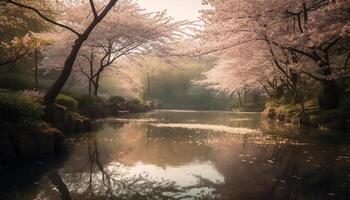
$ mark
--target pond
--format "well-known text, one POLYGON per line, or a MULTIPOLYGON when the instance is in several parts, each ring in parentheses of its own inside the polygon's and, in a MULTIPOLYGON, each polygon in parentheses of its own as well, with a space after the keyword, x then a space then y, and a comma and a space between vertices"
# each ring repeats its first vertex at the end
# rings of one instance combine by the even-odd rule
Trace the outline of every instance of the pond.
POLYGON ((157 110, 149 113, 130 115, 121 118, 101 120, 96 131, 80 137, 68 139, 68 151, 66 156, 59 159, 43 160, 33 164, 24 164, 15 168, 0 167, 0 199, 146 199, 350 199, 350 142, 345 138, 335 136, 331 133, 323 133, 310 129, 297 129, 287 125, 283 126, 269 123, 260 119, 260 113, 247 113, 212 111, 157 110))

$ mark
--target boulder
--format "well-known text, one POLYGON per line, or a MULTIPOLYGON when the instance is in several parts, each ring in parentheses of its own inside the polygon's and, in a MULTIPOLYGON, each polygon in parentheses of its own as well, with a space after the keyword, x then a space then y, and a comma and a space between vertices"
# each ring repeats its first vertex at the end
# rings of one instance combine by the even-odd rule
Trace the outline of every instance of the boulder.
POLYGON ((67 123, 65 125, 65 130, 69 132, 75 132, 75 126, 76 128, 75 120, 75 118, 74 120, 72 114, 68 114, 67 121, 67 123))
POLYGON ((67 112, 67 108, 63 106, 59 105, 55 105, 54 108, 54 119, 61 120, 65 119, 64 118, 65 113, 67 112))
POLYGON ((20 156, 24 159, 26 159, 31 160, 35 158, 37 154, 37 143, 36 138, 28 134, 29 135, 24 135, 17 138, 16 141, 16 147, 20 156))
POLYGON ((78 118, 74 120, 75 127, 75 131, 76 133, 80 133, 84 132, 84 120, 79 118, 78 118))
POLYGON ((65 137, 63 133, 57 129, 54 130, 56 130, 55 137, 55 152, 60 152, 65 150, 66 149, 65 142, 65 137))
POLYGON ((55 130, 58 130, 56 129, 47 129, 38 133, 36 136, 38 148, 38 154, 41 155, 48 155, 53 153, 55 148, 55 130))
POLYGON ((0 138, 0 164, 7 164, 15 161, 16 159, 16 157, 13 144, 10 139, 6 138, 0 138))

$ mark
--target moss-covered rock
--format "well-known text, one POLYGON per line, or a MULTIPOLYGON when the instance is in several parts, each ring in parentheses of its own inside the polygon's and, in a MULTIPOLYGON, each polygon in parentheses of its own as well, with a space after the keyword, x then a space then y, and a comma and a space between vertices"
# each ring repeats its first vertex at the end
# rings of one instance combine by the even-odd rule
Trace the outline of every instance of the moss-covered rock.
POLYGON ((54 132, 49 129, 39 132, 36 136, 38 148, 38 153, 40 156, 52 154, 54 152, 55 146, 55 132, 54 132))
POLYGON ((16 157, 14 146, 11 140, 7 138, 1 138, 0 141, 0 164, 6 164, 15 162, 17 158, 17 155, 16 157))
POLYGON ((42 105, 34 100, 24 96, 20 93, 14 92, 0 92, 0 130, 8 132, 17 132, 20 130, 24 130, 29 131, 34 130, 38 128, 42 122, 42 116, 43 114, 42 105))
POLYGON ((68 110, 73 111, 77 111, 78 103, 78 101, 72 97, 71 97, 67 95, 60 94, 60 96, 59 94, 55 101, 56 104, 66 107, 68 110))

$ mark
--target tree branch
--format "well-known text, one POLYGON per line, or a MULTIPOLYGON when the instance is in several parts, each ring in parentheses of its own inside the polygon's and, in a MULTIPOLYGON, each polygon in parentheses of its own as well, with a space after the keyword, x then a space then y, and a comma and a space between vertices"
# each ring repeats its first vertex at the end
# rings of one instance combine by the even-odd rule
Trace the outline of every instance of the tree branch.
POLYGON ((78 36, 80 36, 80 33, 79 33, 75 30, 72 28, 68 26, 55 21, 49 18, 42 13, 37 9, 31 6, 30 6, 16 2, 12 0, 7 0, 7 3, 9 3, 22 8, 30 10, 34 12, 42 18, 47 21, 55 25, 70 31, 78 36))
POLYGON ((326 51, 326 52, 330 49, 336 44, 337 44, 337 42, 343 38, 340 37, 336 37, 336 38, 332 40, 334 41, 329 41, 324 44, 327 44, 328 42, 328 45, 324 47, 324 51, 326 51))
POLYGON ((94 4, 93 0, 89 0, 90 4, 94 17, 95 18, 99 17, 98 16, 98 12, 97 14, 96 8, 94 4))
POLYGON ((318 77, 310 73, 305 71, 301 71, 301 74, 305 74, 318 81, 322 81, 321 82, 325 80, 323 79, 318 77))

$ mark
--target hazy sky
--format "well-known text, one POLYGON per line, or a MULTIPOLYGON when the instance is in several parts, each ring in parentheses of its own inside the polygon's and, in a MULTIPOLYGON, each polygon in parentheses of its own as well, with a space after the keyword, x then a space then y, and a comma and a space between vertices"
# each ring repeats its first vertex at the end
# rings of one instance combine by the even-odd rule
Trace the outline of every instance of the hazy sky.
POLYGON ((199 10, 200 10, 205 7, 200 3, 203 1, 199 0, 136 0, 142 8, 148 9, 150 11, 163 11, 161 10, 167 9, 168 14, 178 20, 197 20, 197 19, 200 15, 199 10))

